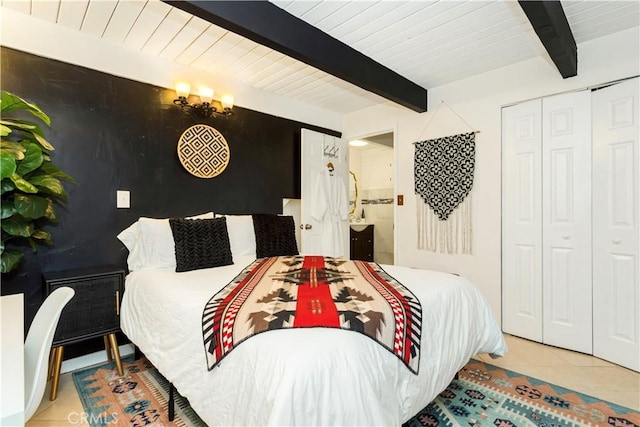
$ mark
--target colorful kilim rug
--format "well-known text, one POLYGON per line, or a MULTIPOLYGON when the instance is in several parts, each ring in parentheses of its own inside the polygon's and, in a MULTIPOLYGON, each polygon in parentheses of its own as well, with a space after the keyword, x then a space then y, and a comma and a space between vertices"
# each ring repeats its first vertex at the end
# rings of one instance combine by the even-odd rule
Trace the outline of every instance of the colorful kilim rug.
POLYGON ((175 416, 172 424, 168 418, 168 399, 169 383, 145 357, 141 358, 134 362, 132 356, 122 360, 124 376, 118 376, 113 362, 74 372, 72 377, 85 411, 83 417, 92 427, 115 426, 124 426, 139 427, 148 425, 159 426, 201 427, 206 425, 191 408, 187 400, 175 393, 175 416))
MULTIPOLYGON (((429 405, 404 425, 408 427, 424 426, 435 427, 448 426, 497 427, 560 427, 597 426, 640 427, 640 413, 627 408, 491 365, 472 360, 460 372, 460 378, 454 381, 429 405)), ((73 378, 85 410, 86 419, 92 427, 113 426, 177 426, 200 427, 207 426, 193 411, 186 400, 176 394, 176 417, 172 425, 167 419, 167 404, 169 384, 146 359, 142 358, 135 362, 123 360, 124 376, 119 378, 112 363, 75 372, 73 378)))
POLYGON ((208 301, 203 312, 203 339, 210 371, 224 356, 245 340, 260 333, 287 328, 306 328, 315 327, 338 328, 360 333, 372 339, 401 359, 412 372, 417 373, 419 360, 422 309, 419 300, 406 288, 375 263, 319 256, 282 256, 258 259, 245 268, 240 274, 208 301))
POLYGON ((640 413, 630 409, 530 377, 472 359, 459 373, 459 378, 455 380, 430 404, 417 415, 406 423, 403 427, 432 426, 472 426, 523 427, 528 426, 551 427, 596 426, 640 427, 640 413))

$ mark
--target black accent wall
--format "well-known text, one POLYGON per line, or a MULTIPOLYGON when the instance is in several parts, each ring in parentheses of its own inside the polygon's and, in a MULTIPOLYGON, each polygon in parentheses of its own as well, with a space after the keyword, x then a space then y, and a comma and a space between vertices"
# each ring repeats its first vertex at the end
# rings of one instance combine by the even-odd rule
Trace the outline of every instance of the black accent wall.
POLYGON ((53 235, 54 247, 42 246, 35 255, 28 250, 18 270, 2 276, 2 294, 25 293, 25 331, 43 299, 41 272, 104 265, 126 266, 127 250, 115 236, 140 216, 159 217, 181 216, 211 211, 218 213, 280 213, 283 198, 300 198, 300 135, 302 127, 337 136, 341 133, 235 106, 230 118, 195 119, 173 104, 174 91, 2 47, 0 51, 2 88, 38 105, 50 116, 52 125, 44 133, 55 148, 51 161, 77 180, 77 184, 64 184, 69 194, 66 207, 58 207, 59 223, 46 227, 53 235), (184 130, 196 123, 209 124, 222 133, 230 146, 230 163, 222 174, 212 179, 196 178, 183 169, 177 157, 177 141, 184 130), (118 189, 131 191, 131 209, 116 209, 116 193, 118 189))

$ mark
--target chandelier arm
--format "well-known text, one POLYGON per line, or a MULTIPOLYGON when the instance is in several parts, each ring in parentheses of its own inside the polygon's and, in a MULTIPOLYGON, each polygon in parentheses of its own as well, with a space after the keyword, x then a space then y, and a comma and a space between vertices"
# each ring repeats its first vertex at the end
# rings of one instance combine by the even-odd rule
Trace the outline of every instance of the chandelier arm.
POLYGON ((227 117, 233 114, 231 108, 224 108, 221 112, 214 106, 209 103, 190 104, 185 96, 181 96, 173 100, 173 103, 181 107, 184 112, 194 114, 200 117, 205 118, 215 115, 220 116, 227 117))

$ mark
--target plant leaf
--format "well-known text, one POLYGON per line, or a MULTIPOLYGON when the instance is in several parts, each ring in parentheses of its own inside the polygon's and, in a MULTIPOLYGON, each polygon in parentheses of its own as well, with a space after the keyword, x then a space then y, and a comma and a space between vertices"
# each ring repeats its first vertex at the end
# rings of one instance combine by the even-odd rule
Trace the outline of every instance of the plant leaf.
POLYGON ((37 105, 30 103, 19 97, 3 90, 0 101, 0 110, 4 115, 8 112, 16 110, 26 110, 35 116, 39 118, 48 125, 50 125, 50 119, 37 105))
POLYGON ((10 128, 15 128, 19 130, 27 131, 33 133, 38 127, 36 124, 26 121, 15 119, 4 119, 0 120, 0 124, 6 126, 10 128))
POLYGON ((0 215, 0 219, 5 219, 10 217, 16 212, 14 206, 12 202, 7 200, 2 200, 1 204, 0 215))
POLYGON ((26 151, 26 148, 20 143, 7 139, 2 139, 0 142, 0 149, 9 149, 19 151, 26 151))
POLYGON ((29 182, 34 185, 41 190, 55 195, 59 197, 66 198, 67 195, 65 190, 61 183, 58 179, 48 175, 41 175, 37 176, 33 176, 29 177, 29 182))
POLYGON ((37 133, 33 133, 36 140, 41 146, 47 150, 52 151, 56 150, 55 149, 44 137, 37 134, 37 133))
POLYGON ((54 164, 50 162, 46 162, 42 164, 39 170, 50 176, 63 180, 73 183, 77 183, 74 178, 62 171, 54 164))
POLYGON ((46 243, 50 245, 52 245, 53 244, 52 237, 50 233, 44 230, 40 229, 35 229, 31 237, 35 238, 36 239, 42 240, 46 243))
POLYGON ((0 194, 3 194, 16 188, 12 181, 9 179, 3 179, 0 184, 0 194))
POLYGON ((4 125, 0 124, 0 136, 7 136, 12 132, 11 128, 8 127, 4 125))
POLYGON ((45 216, 48 205, 48 199, 45 197, 21 194, 15 194, 14 199, 14 206, 16 210, 22 217, 32 219, 40 218, 45 216))
POLYGON ((4 120, 0 120, 0 124, 5 124, 10 127, 13 125, 17 127, 22 127, 24 132, 28 132, 42 136, 44 136, 44 133, 42 129, 38 124, 31 121, 14 118, 8 118, 10 119, 5 118, 4 120))
POLYGON ((34 230, 34 226, 32 221, 23 218, 18 215, 15 215, 10 218, 3 220, 1 224, 1 228, 7 233, 13 236, 30 237, 34 230))
POLYGON ((18 174, 14 173, 10 176, 10 178, 18 189, 24 192, 29 193, 36 193, 38 192, 37 188, 27 181, 19 176, 18 174))
POLYGON ((46 211, 44 217, 48 220, 52 222, 56 222, 59 220, 58 219, 53 201, 54 200, 48 199, 48 203, 46 211))
POLYGON ((18 120, 0 120, 0 125, 6 125, 13 130, 18 130, 17 134, 11 136, 11 140, 22 141, 31 141, 40 145, 46 150, 52 151, 56 149, 46 139, 43 131, 38 125, 30 121, 18 120))
POLYGON ((18 265, 23 257, 23 253, 19 251, 15 250, 6 250, 1 254, 0 271, 2 273, 7 273, 15 269, 18 265))
POLYGON ((0 152, 0 179, 8 178, 15 174, 17 166, 15 159, 12 155, 4 152, 0 152))
POLYGON ((19 161, 24 159, 24 151, 17 150, 13 150, 8 148, 1 148, 0 151, 1 153, 5 153, 9 155, 14 158, 14 159, 19 161))
POLYGON ((43 161, 42 149, 38 145, 31 143, 26 143, 25 146, 26 150, 25 153, 25 157, 19 164, 16 171, 17 174, 23 177, 29 173, 35 170, 42 165, 43 161))
POLYGON ((36 241, 31 237, 27 237, 26 239, 28 243, 31 248, 32 252, 37 252, 37 248, 36 241))

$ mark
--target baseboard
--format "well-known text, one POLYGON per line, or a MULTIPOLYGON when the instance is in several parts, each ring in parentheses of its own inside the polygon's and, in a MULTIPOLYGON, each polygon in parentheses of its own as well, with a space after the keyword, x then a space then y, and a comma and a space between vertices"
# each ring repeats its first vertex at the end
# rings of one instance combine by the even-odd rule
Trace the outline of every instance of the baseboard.
MULTIPOLYGON (((65 373, 88 367, 94 365, 106 362, 107 358, 106 351, 102 350, 96 352, 78 357, 63 361, 61 368, 61 373, 65 373)), ((121 358, 123 358, 134 353, 134 348, 133 344, 126 344, 118 346, 118 347, 121 358)))

